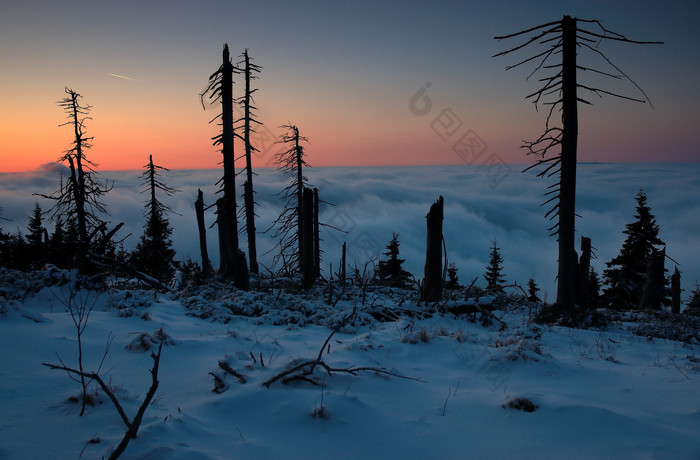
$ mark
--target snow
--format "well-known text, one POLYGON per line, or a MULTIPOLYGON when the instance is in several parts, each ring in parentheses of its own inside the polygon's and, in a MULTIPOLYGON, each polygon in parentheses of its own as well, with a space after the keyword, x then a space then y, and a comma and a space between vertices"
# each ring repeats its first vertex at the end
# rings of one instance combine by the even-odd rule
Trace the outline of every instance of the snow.
MULTIPOLYGON (((137 438, 131 441, 122 459, 320 458, 700 458, 700 398, 700 347, 692 343, 635 335, 634 323, 624 318, 599 331, 530 324, 528 309, 514 301, 504 310, 493 311, 507 326, 483 325, 477 316, 440 314, 434 308, 417 303, 411 292, 388 289, 369 290, 364 306, 360 290, 349 288, 335 306, 327 304, 327 291, 322 285, 309 293, 294 293, 276 288, 268 281, 258 283, 258 291, 239 292, 219 283, 169 294, 115 288, 99 295, 90 293, 96 304, 83 337, 86 370, 98 367, 110 334, 114 338, 102 372, 132 418, 151 384, 152 352, 128 345, 167 334, 159 371, 160 385, 153 403, 147 410, 137 438), (267 388, 261 383, 299 361, 315 359, 328 335, 355 306, 358 311, 352 322, 332 337, 322 357, 332 367, 375 367, 419 381, 371 372, 325 374, 319 367, 313 376, 321 385, 300 381, 285 385, 278 381, 267 388), (371 311, 381 306, 426 313, 420 317, 405 314, 392 323, 372 320, 371 311), (507 407, 515 398, 527 398, 538 407, 533 413, 507 407), (217 363, 224 360, 247 379, 247 384, 223 372, 217 363), (211 371, 224 380, 228 389, 217 395, 211 371), (322 407, 326 417, 311 416, 322 407)), ((58 354, 70 367, 77 364, 76 328, 61 301, 68 286, 56 284, 60 276, 43 273, 26 276, 4 270, 0 283, 0 347, 3 364, 0 368, 0 459, 55 458, 96 458, 108 456, 124 435, 125 426, 109 400, 99 391, 99 402, 79 418, 80 405, 68 399, 80 395, 79 386, 63 372, 40 365, 58 362, 58 354)))

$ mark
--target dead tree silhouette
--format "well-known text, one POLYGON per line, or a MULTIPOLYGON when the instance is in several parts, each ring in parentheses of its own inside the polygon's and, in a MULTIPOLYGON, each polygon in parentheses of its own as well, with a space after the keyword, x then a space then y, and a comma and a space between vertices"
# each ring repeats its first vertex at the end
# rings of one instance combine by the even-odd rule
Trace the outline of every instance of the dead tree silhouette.
POLYGON ((527 79, 536 73, 549 70, 553 73, 540 78, 541 86, 537 91, 526 96, 538 108, 540 104, 549 106, 543 133, 535 141, 524 141, 522 147, 541 158, 526 170, 540 166, 544 167, 537 177, 551 177, 559 174, 559 181, 549 186, 545 196, 550 196, 542 205, 554 203, 544 216, 552 220, 558 218, 555 224, 550 228, 551 236, 557 235, 559 248, 557 306, 563 309, 570 310, 574 308, 576 301, 577 254, 575 248, 575 204, 578 120, 577 104, 592 104, 576 94, 578 89, 600 97, 606 95, 643 103, 650 100, 641 88, 597 48, 604 40, 637 44, 662 44, 662 42, 636 41, 607 29, 597 20, 580 19, 565 16, 560 20, 540 25, 508 35, 496 36, 497 40, 511 39, 531 33, 535 34, 518 45, 492 57, 508 55, 531 45, 543 45, 544 50, 507 67, 506 71, 531 62, 538 63, 527 79), (640 91, 644 99, 631 97, 577 82, 577 71, 587 72, 612 79, 626 79, 640 91), (612 70, 604 71, 600 69, 577 64, 577 49, 586 49, 598 55, 612 70), (562 112, 561 126, 554 126, 551 122, 555 109, 562 112), (561 63, 553 62, 556 55, 561 55, 561 63), (585 29, 592 26, 600 29, 596 31, 585 29))
POLYGON ((223 184, 223 197, 217 200, 219 238, 220 246, 220 273, 225 278, 232 278, 236 287, 240 289, 248 289, 249 283, 247 265, 244 253, 239 249, 236 196, 235 191, 234 125, 233 120, 233 79, 234 67, 231 61, 228 45, 225 43, 222 55, 222 64, 209 78, 209 85, 201 95, 202 104, 205 109, 204 98, 208 95, 209 99, 221 103, 221 114, 217 115, 212 122, 220 118, 222 133, 212 138, 214 146, 221 145, 224 173, 222 180, 223 184))
MULTIPOLYGON (((310 209, 304 209, 304 189, 308 187, 307 179, 303 174, 303 168, 309 166, 304 159, 304 151, 303 142, 308 142, 307 138, 300 135, 297 127, 293 125, 285 125, 281 127, 288 131, 282 136, 279 142, 287 146, 286 150, 276 153, 276 161, 279 170, 291 176, 292 180, 280 194, 283 204, 283 209, 279 217, 277 217, 268 230, 278 242, 273 250, 279 251, 274 257, 275 262, 282 260, 282 271, 289 273, 304 270, 303 262, 305 253, 303 224, 305 212, 314 212, 310 209)), ((313 237, 307 243, 313 245, 313 237)), ((310 204, 313 206, 313 191, 310 204)), ((312 274, 307 272, 307 276, 312 274)))
POLYGON ((251 89, 251 80, 256 79, 256 73, 260 73, 262 67, 252 63, 247 48, 242 55, 243 60, 237 64, 244 75, 245 83, 244 95, 238 101, 244 110, 244 115, 237 122, 243 122, 243 139, 245 147, 246 171, 246 180, 244 184, 244 203, 250 274, 257 274, 259 270, 257 260, 256 238, 253 179, 252 161, 251 154, 259 150, 251 145, 251 134, 256 132, 253 126, 263 124, 256 120, 254 111, 258 109, 254 105, 252 94, 258 89, 251 89))
POLYGON ((109 244, 113 236, 123 224, 121 223, 109 232, 106 231, 107 224, 98 214, 109 215, 101 198, 112 189, 112 185, 106 182, 104 186, 99 185, 96 178, 95 164, 86 158, 85 151, 90 148, 93 138, 86 135, 86 121, 93 119, 89 116, 92 106, 81 104, 82 95, 67 87, 65 89, 66 97, 56 103, 66 112, 67 121, 59 126, 69 126, 73 128, 73 140, 70 148, 66 150, 59 160, 69 162, 69 175, 64 182, 62 176, 59 190, 50 195, 38 194, 37 195, 55 202, 49 211, 50 219, 65 217, 65 220, 77 224, 77 248, 75 252, 75 266, 82 270, 86 268, 90 255, 101 255, 109 244))

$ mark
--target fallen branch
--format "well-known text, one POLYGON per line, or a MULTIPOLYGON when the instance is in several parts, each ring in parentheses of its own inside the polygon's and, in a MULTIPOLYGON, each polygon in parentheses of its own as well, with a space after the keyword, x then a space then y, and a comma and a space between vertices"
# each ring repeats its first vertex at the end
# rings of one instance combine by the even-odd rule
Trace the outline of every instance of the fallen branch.
POLYGON ((230 366, 227 362, 223 361, 219 361, 218 364, 219 367, 226 372, 234 376, 240 380, 243 384, 247 383, 247 381, 243 375, 239 373, 230 366))
POLYGON ((152 383, 142 403, 133 419, 129 420, 123 408, 119 402, 115 394, 98 374, 94 372, 83 372, 79 370, 65 366, 60 366, 49 363, 43 363, 41 364, 52 369, 63 370, 73 374, 92 379, 98 383, 98 384, 113 403, 117 411, 127 427, 127 431, 116 449, 110 454, 109 459, 114 460, 118 458, 125 450, 130 440, 136 438, 141 423, 146 410, 150 404, 157 390, 159 384, 158 377, 158 372, 163 342, 161 339, 157 354, 152 352, 151 357, 155 363, 150 371, 152 375, 152 383))
POLYGON ((93 380, 99 385, 115 406, 115 408, 124 422, 128 429, 131 427, 131 423, 118 400, 107 384, 104 381, 97 373, 91 372, 82 372, 76 369, 61 365, 61 366, 49 363, 43 363, 41 364, 55 370, 61 370, 93 380))
POLYGON ((317 385, 320 384, 310 377, 317 367, 322 367, 330 376, 334 373, 347 373, 355 376, 360 372, 372 372, 415 381, 424 382, 421 378, 409 377, 392 372, 382 368, 368 367, 358 367, 336 368, 330 366, 322 359, 323 353, 332 337, 349 322, 356 312, 356 307, 352 312, 345 317, 332 331, 326 339, 320 349, 316 359, 306 361, 298 364, 282 372, 275 375, 262 384, 268 388, 279 379, 284 383, 301 380, 317 385))

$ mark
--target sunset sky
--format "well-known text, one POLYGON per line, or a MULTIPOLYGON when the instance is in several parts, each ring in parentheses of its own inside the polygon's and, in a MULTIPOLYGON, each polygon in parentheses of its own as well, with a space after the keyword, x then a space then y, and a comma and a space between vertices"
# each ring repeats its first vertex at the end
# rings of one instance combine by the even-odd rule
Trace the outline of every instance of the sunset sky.
MULTIPOLYGON (((59 126, 65 116, 56 104, 68 86, 84 96, 83 102, 94 106, 87 133, 95 138, 88 156, 102 170, 138 169, 152 153, 156 162, 171 169, 216 167, 221 156, 210 143, 218 128, 208 121, 216 115, 216 108, 202 109, 198 94, 206 87, 208 76, 220 66, 222 44, 228 43, 234 59, 247 48, 255 63, 263 67, 255 98, 265 135, 279 137, 281 124, 295 124, 310 141, 307 151, 311 166, 346 165, 456 164, 464 162, 451 148, 461 135, 470 131, 488 145, 476 163, 494 156, 510 164, 531 162, 520 148, 523 139, 535 139, 543 129, 544 115, 523 97, 537 89, 535 78, 525 81, 532 67, 505 72, 505 68, 536 51, 498 58, 490 56, 515 45, 516 41, 497 42, 493 37, 559 19, 563 14, 598 19, 608 28, 633 39, 665 41, 664 45, 601 44, 601 50, 642 87, 655 107, 614 98, 587 97, 594 105, 579 108, 579 160, 594 162, 697 162, 700 158, 700 93, 697 81, 700 70, 700 2, 659 1, 409 2, 353 2, 123 1, 117 2, 4 0, 0 17, 0 51, 2 95, 0 133, 1 172, 24 171, 58 159, 71 142, 71 129, 59 126), (428 81, 432 111, 422 116, 409 111, 409 101, 428 81), (462 123, 451 137, 436 133, 436 118, 446 110, 462 123)), ((635 97, 643 97, 633 84, 593 80, 602 86, 635 97)), ((270 165, 275 144, 264 144, 256 166, 270 165)), ((581 50, 581 58, 605 71, 613 71, 587 50, 581 50)), ((242 84, 233 90, 240 96, 242 84)))

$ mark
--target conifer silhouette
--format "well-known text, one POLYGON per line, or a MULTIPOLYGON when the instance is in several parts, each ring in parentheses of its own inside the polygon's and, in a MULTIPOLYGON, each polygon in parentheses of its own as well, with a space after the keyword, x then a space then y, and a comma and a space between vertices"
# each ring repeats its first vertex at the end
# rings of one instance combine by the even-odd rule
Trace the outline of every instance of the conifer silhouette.
POLYGON ((165 205, 157 198, 156 191, 158 190, 171 197, 176 191, 159 180, 160 171, 168 171, 167 168, 154 164, 152 155, 149 155, 149 162, 144 167, 142 177, 145 181, 141 184, 146 187, 141 193, 148 193, 149 197, 144 208, 144 214, 147 219, 142 236, 131 256, 131 262, 136 269, 152 276, 163 283, 170 280, 174 272, 174 258, 175 254, 171 238, 172 230, 166 214, 173 211, 165 205))
POLYGON ((406 259, 399 259, 399 248, 400 244, 398 240, 398 234, 393 231, 391 240, 387 245, 384 254, 387 258, 378 262, 376 273, 378 284, 405 289, 409 287, 412 276, 409 272, 405 271, 402 266, 406 259))
POLYGON ((486 268, 486 271, 484 277, 487 282, 487 288, 485 289, 498 293, 504 293, 503 286, 505 282, 504 274, 502 272, 503 267, 502 266, 503 260, 500 254, 500 248, 498 247, 497 240, 494 240, 489 259, 489 264, 486 268))
POLYGON ((608 268, 603 273, 605 283, 608 287, 604 291, 605 302, 611 307, 618 309, 634 309, 639 307, 645 289, 648 266, 659 247, 666 245, 659 237, 659 228, 649 206, 647 204, 647 197, 644 191, 640 190, 635 197, 637 204, 634 222, 627 224, 623 232, 626 237, 619 254, 606 264, 608 268))

